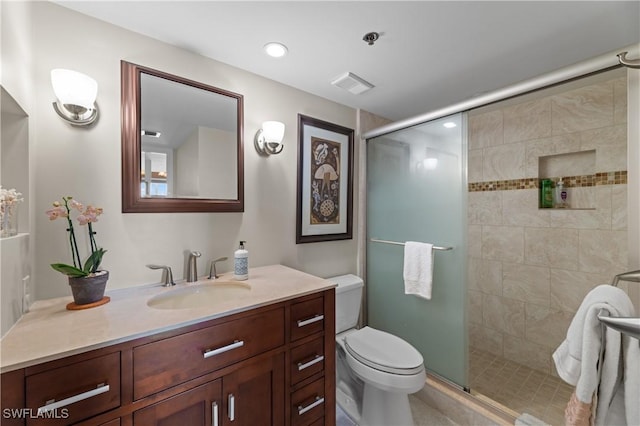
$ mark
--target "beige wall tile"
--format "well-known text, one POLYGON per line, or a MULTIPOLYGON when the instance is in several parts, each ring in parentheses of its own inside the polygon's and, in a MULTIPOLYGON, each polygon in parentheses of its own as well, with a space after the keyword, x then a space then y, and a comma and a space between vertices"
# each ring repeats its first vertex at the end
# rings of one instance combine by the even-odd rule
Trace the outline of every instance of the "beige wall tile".
POLYGON ((610 283, 613 277, 603 274, 598 274, 558 269, 551 269, 550 273, 551 291, 551 307, 568 312, 575 313, 588 292, 599 284, 610 283))
POLYGON ((468 125, 468 141, 469 149, 475 149, 499 145, 503 144, 503 114, 502 109, 481 114, 469 116, 468 125))
POLYGON ((527 340, 555 350, 566 337, 566 333, 570 323, 573 318, 573 314, 556 309, 527 303, 525 311, 525 334, 527 340))
POLYGON ((483 149, 483 177, 485 181, 489 180, 500 180, 519 179, 525 177, 525 142, 513 143, 495 147, 491 147, 483 149))
POLYGON ((623 170, 627 170, 627 134, 626 123, 620 125, 610 126, 581 132, 581 149, 585 150, 596 149, 596 157, 595 172, 606 172, 623 170))
POLYGON ((546 266, 574 270, 578 270, 578 230, 572 229, 546 228, 525 228, 524 232, 525 238, 525 263, 531 265, 546 266))
POLYGON ((541 99, 504 108, 504 139, 505 143, 535 139, 551 136, 551 105, 549 97, 541 99))
POLYGON ((470 150, 468 153, 468 182, 472 183, 477 182, 483 182, 483 149, 477 149, 475 150, 470 150))
POLYGON ((470 323, 474 323, 480 325, 482 324, 482 311, 483 307, 482 302, 483 293, 478 291, 468 290, 468 299, 469 303, 468 308, 468 319, 470 323))
POLYGON ((504 352, 505 358, 518 363, 543 372, 549 372, 551 368, 551 353, 550 349, 542 345, 537 344, 515 336, 504 335, 504 352))
POLYGON ((625 76, 624 78, 620 78, 613 81, 614 99, 614 121, 616 124, 621 123, 627 123, 627 80, 625 76))
POLYGON ((479 225, 474 225, 468 224, 468 242, 467 253, 469 257, 474 258, 482 258, 482 227, 479 225))
POLYGON ((571 208, 596 208, 596 196, 595 187, 576 187, 574 188, 567 188, 567 200, 571 208))
POLYGON ((524 259, 524 233, 523 228, 517 227, 493 226, 484 226, 482 234, 483 258, 487 259, 511 262, 516 263, 522 263, 524 259))
POLYGON ((486 327, 473 324, 469 324, 469 343, 470 347, 482 350, 498 356, 503 356, 503 333, 486 327))
POLYGON ((580 230, 579 239, 579 263, 580 271, 587 272, 608 274, 612 276, 627 270, 628 264, 627 231, 621 231, 585 230, 580 230))
POLYGON ((613 83, 609 81, 581 88, 551 97, 552 121, 552 134, 554 135, 575 132, 613 125, 613 83))
POLYGON ((545 267, 533 266, 521 264, 503 263, 503 296, 513 299, 545 306, 549 306, 550 302, 550 273, 549 268, 545 267))
POLYGON ((541 176, 539 170, 539 157, 575 152, 580 150, 581 138, 579 133, 570 133, 572 134, 561 135, 527 141, 525 148, 525 167, 526 177, 536 177, 541 176))
POLYGON ((470 258, 468 262, 469 273, 468 278, 468 289, 478 291, 487 294, 498 295, 502 295, 502 262, 480 259, 470 258))
POLYGON ((521 301, 498 296, 484 295, 482 301, 483 306, 482 315, 484 325, 493 329, 515 336, 524 337, 524 326, 525 304, 521 301))
POLYGON ((621 185, 615 185, 611 187, 612 221, 612 230, 627 230, 627 187, 626 183, 621 185))
POLYGON ((539 189, 526 189, 524 190, 514 190, 502 191, 502 216, 504 225, 519 226, 548 227, 550 223, 549 218, 549 210, 538 209, 539 201, 539 189))
POLYGON ((468 221, 470 224, 489 225, 502 225, 502 191, 488 191, 484 192, 468 192, 468 206, 467 210, 468 214, 468 221))

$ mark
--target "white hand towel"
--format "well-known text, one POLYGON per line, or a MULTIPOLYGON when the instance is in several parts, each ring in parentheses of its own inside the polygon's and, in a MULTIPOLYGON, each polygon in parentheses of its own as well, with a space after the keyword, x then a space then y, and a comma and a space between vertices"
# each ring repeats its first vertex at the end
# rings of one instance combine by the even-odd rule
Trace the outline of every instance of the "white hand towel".
POLYGON ((559 375, 565 382, 576 386, 576 396, 582 403, 591 403, 595 392, 598 390, 595 425, 613 424, 607 422, 607 415, 618 414, 608 412, 619 404, 613 404, 615 396, 624 398, 626 392, 631 393, 625 397, 636 402, 626 405, 626 417, 629 425, 639 425, 637 404, 638 398, 638 377, 632 378, 627 374, 637 372, 640 356, 637 340, 625 348, 629 350, 627 356, 623 356, 623 341, 629 338, 610 328, 605 328, 605 338, 602 342, 602 326, 597 317, 602 309, 612 316, 628 317, 634 315, 634 307, 625 292, 618 288, 608 285, 600 285, 589 292, 578 309, 569 327, 566 338, 552 355, 559 375), (599 352, 604 344, 604 358, 601 366, 599 364, 599 352), (620 375, 619 367, 622 363, 624 371, 624 380, 620 375), (623 381, 624 392, 618 392, 623 381), (602 370, 600 375, 598 369, 602 370))
POLYGON ((404 261, 403 276, 405 287, 405 294, 409 294, 431 300, 433 268, 433 244, 409 241, 405 243, 404 252, 404 261))

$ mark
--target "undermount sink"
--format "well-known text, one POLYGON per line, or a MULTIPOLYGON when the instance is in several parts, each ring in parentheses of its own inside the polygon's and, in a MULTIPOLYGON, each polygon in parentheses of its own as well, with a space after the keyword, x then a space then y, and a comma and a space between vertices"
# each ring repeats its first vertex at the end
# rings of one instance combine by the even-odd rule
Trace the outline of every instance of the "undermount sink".
POLYGON ((158 309, 179 309, 198 308, 211 306, 221 301, 226 301, 246 297, 251 290, 251 286, 246 283, 231 281, 226 281, 216 282, 215 281, 205 283, 188 285, 188 286, 168 291, 148 299, 147 306, 158 309))

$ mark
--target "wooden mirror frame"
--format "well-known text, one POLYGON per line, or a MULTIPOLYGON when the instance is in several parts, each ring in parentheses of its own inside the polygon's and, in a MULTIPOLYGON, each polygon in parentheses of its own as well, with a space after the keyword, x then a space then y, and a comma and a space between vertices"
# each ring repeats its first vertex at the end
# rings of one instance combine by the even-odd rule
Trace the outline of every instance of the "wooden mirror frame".
POLYGON ((122 141, 122 213, 207 212, 244 212, 244 189, 243 110, 243 96, 239 94, 149 68, 127 62, 121 60, 121 104, 122 126, 121 131, 122 141), (141 91, 140 78, 142 73, 169 80, 236 99, 237 107, 237 199, 162 198, 156 197, 142 197, 140 189, 141 175, 141 91))

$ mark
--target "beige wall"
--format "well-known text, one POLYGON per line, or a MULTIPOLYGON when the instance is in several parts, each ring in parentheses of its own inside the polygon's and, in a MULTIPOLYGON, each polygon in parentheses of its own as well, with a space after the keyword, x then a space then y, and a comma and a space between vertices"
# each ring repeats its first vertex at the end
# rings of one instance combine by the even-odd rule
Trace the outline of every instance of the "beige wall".
MULTIPOLYGON (((349 108, 198 55, 81 15, 50 3, 30 3, 28 19, 32 27, 33 62, 28 66, 17 60, 9 66, 14 71, 26 68, 29 72, 21 74, 18 84, 33 92, 30 142, 34 158, 32 170, 35 175, 35 189, 32 193, 35 216, 30 228, 35 237, 35 259, 36 297, 40 299, 70 294, 65 278, 50 268, 49 263, 70 261, 63 222, 50 223, 44 214, 51 202, 64 195, 72 195, 81 201, 103 207, 105 212, 96 226, 98 244, 108 250, 103 265, 110 270, 109 289, 159 282, 158 271, 150 271, 143 265, 152 263, 172 265, 175 278, 183 277, 184 250, 199 250, 203 253, 199 267, 202 274, 207 260, 226 255, 231 258, 239 240, 247 240, 251 266, 280 263, 324 277, 356 271, 356 240, 295 245, 296 176, 297 168, 297 114, 301 113, 351 128, 356 127, 356 111, 349 108), (244 95, 245 185, 245 213, 215 214, 121 214, 120 143, 120 59, 158 69, 233 91, 244 95), (56 115, 51 106, 54 96, 49 79, 49 71, 56 66, 74 69, 96 78, 99 86, 98 103, 101 115, 96 125, 88 129, 69 126, 56 115), (260 157, 252 147, 253 137, 260 124, 267 119, 281 120, 286 124, 284 153, 267 158, 260 157)), ((232 269, 232 260, 219 266, 224 270, 232 269)), ((357 230, 357 199, 356 195, 354 217, 357 230)), ((3 8, 3 23, 10 17, 3 8)))
MULTIPOLYGON (((628 270, 627 225, 627 185, 608 181, 610 172, 627 172, 626 73, 618 71, 581 82, 574 82, 532 95, 469 112, 469 297, 470 345, 547 372, 552 372, 551 354, 563 340, 573 315, 587 292, 598 284, 610 283, 614 275, 628 270), (539 179, 538 166, 541 158, 560 161, 560 167, 552 166, 551 170, 579 170, 590 167, 592 174, 603 174, 595 186, 571 187, 568 191, 572 207, 589 207, 589 209, 538 209, 538 188, 518 189, 505 183, 527 187, 527 178, 539 179), (583 163, 584 151, 591 151, 591 160, 583 163), (558 154, 569 154, 561 157, 547 157, 558 154)), ((552 174, 556 179, 562 175, 552 174)))

